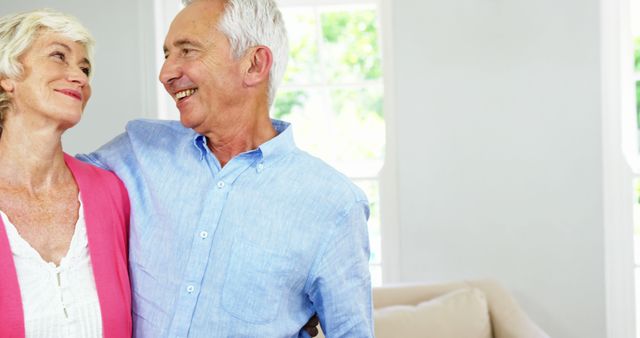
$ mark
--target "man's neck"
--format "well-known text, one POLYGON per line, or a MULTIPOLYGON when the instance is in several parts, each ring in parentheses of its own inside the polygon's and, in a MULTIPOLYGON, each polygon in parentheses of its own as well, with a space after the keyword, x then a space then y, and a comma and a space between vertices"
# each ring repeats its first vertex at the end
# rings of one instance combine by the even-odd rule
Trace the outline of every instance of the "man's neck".
POLYGON ((219 126, 209 133, 205 134, 208 140, 207 145, 214 154, 222 167, 228 163, 231 159, 240 154, 248 151, 256 149, 261 145, 276 136, 277 132, 272 125, 270 119, 266 113, 259 118, 242 121, 235 121, 226 126, 219 126))

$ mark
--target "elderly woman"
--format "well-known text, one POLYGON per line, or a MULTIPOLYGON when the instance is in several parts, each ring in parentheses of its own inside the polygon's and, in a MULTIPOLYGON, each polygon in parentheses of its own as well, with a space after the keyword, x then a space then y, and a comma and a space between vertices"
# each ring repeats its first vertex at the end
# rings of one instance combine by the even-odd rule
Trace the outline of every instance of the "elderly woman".
POLYGON ((91 52, 93 40, 87 30, 73 18, 51 10, 40 10, 0 18, 0 191, 0 337, 131 337, 130 290, 127 268, 126 245, 129 215, 129 200, 124 186, 112 173, 87 165, 63 153, 60 139, 64 132, 78 123, 91 93, 89 79, 92 71, 91 52))

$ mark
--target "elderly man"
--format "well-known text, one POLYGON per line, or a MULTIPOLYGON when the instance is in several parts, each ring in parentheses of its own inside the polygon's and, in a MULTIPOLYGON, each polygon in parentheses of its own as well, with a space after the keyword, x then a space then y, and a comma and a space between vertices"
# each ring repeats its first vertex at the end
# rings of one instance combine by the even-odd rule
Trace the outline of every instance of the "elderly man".
POLYGON ((309 318, 316 312, 327 337, 372 337, 370 277, 368 272, 367 203, 366 196, 345 177, 295 146, 290 124, 269 119, 269 109, 287 62, 287 38, 281 15, 273 0, 186 0, 186 6, 175 18, 165 40, 165 61, 159 78, 175 101, 180 112, 180 122, 139 120, 128 123, 125 132, 94 153, 80 158, 116 172, 125 183, 131 196, 132 222, 130 241, 130 266, 132 282, 134 333, 139 337, 296 337, 309 318))

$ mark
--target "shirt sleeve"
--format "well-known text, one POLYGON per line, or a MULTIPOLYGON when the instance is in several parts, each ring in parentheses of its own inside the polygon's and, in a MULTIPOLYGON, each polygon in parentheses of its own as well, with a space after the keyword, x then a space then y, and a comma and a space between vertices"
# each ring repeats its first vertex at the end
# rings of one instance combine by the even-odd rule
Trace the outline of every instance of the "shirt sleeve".
POLYGON ((77 154, 75 157, 80 160, 99 167, 103 169, 113 171, 115 172, 119 165, 126 161, 127 157, 131 156, 132 152, 131 148, 131 144, 127 133, 126 132, 119 135, 93 152, 88 154, 77 154))
POLYGON ((371 282, 368 263, 369 259, 369 245, 367 229, 368 205, 366 200, 357 202, 347 210, 330 233, 311 270, 310 279, 308 283, 308 294, 319 317, 323 331, 327 337, 373 337, 371 282))

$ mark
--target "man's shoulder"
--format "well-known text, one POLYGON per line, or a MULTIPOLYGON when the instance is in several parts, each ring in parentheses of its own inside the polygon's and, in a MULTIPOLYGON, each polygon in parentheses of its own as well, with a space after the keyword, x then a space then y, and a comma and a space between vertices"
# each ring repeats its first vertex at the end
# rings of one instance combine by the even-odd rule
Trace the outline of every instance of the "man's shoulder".
POLYGON ((163 150, 175 148, 177 144, 188 144, 197 136, 196 132, 191 129, 184 127, 179 121, 169 120, 139 119, 128 122, 125 128, 127 137, 133 148, 138 149, 144 149, 149 151, 156 150, 163 150))
POLYGON ((84 185, 84 189, 95 184, 99 184, 101 190, 113 192, 114 191, 126 191, 123 187, 122 181, 118 178, 114 172, 102 168, 69 155, 65 153, 64 155, 66 164, 72 172, 75 178, 84 185))
POLYGON ((184 127, 177 121, 142 119, 136 119, 127 123, 124 133, 120 134, 97 150, 87 155, 79 154, 76 158, 108 170, 117 171, 123 167, 138 167, 144 159, 157 158, 158 153, 175 152, 189 145, 189 139, 195 138, 196 134, 193 130, 184 127), (177 145, 183 144, 182 148, 177 145))
POLYGON ((322 194, 330 194, 334 196, 341 196, 345 199, 341 201, 347 203, 349 202, 366 201, 367 198, 363 191, 346 175, 323 160, 302 150, 299 150, 294 153, 293 159, 296 163, 294 172, 298 175, 302 175, 305 177, 301 181, 315 189, 322 194))
POLYGON ((77 158, 65 153, 64 156, 65 162, 69 168, 73 173, 75 177, 80 177, 86 178, 90 180, 95 180, 118 181, 117 176, 112 172, 108 170, 104 169, 89 162, 84 161, 81 159, 77 158))

